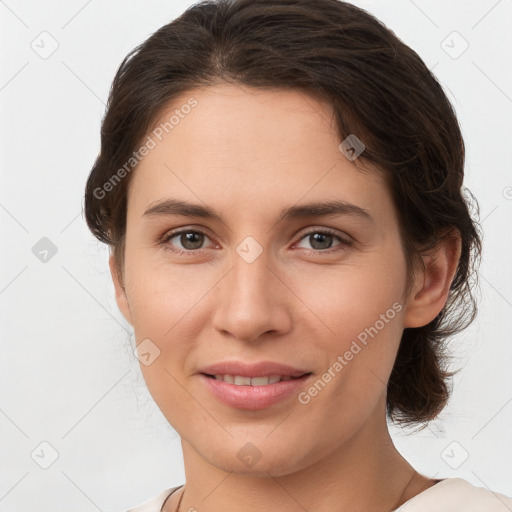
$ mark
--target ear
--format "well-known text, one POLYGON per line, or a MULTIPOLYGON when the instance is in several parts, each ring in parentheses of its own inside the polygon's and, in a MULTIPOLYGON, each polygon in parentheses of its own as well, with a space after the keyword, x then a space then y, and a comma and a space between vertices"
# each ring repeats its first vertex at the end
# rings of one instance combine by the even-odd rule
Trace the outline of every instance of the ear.
POLYGON ((116 267, 115 259, 112 253, 109 258, 109 265, 112 278, 114 284, 115 290, 116 301, 119 309, 129 324, 133 326, 133 325, 130 307, 127 298, 124 286, 122 285, 121 280, 116 267))
POLYGON ((423 258, 425 269, 418 272, 415 278, 415 283, 407 304, 404 320, 404 327, 422 327, 432 321, 441 311, 445 305, 449 294, 451 284, 454 278, 461 252, 461 241, 459 231, 455 231, 445 236, 433 252, 423 258))

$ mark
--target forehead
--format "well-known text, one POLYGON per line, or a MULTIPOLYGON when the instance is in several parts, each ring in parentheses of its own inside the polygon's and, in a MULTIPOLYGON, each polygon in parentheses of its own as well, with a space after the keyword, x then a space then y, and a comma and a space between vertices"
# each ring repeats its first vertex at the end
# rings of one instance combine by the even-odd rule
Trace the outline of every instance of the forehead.
MULTIPOLYGON (((228 151, 231 159, 238 155, 252 151, 261 152, 262 144, 268 144, 268 152, 281 153, 290 159, 290 155, 287 151, 294 142, 308 139, 313 143, 335 143, 339 137, 334 129, 332 108, 327 102, 317 99, 299 90, 268 88, 263 89, 245 86, 240 84, 226 84, 222 83, 191 90, 174 99, 161 113, 155 123, 156 129, 163 129, 162 138, 172 139, 171 134, 180 137, 194 138, 197 146, 205 150, 209 150, 228 151), (174 125, 166 129, 166 122, 172 119, 174 125), (192 109, 186 106, 191 103, 196 104, 192 109)), ((296 151, 302 152, 300 147, 296 147, 296 151)), ((311 152, 309 147, 301 148, 311 152)))
POLYGON ((349 161, 339 149, 340 139, 334 120, 334 112, 330 104, 301 91, 289 89, 260 89, 239 85, 221 84, 191 90, 175 99, 161 112, 147 136, 153 141, 154 146, 140 162, 130 184, 129 203, 139 209, 168 194, 181 199, 200 199, 210 203, 227 199, 247 208, 251 205, 262 207, 262 200, 268 205, 273 202, 290 204, 308 199, 339 199, 351 201, 356 197, 362 205, 384 208, 383 201, 389 200, 382 172, 361 160, 349 161))

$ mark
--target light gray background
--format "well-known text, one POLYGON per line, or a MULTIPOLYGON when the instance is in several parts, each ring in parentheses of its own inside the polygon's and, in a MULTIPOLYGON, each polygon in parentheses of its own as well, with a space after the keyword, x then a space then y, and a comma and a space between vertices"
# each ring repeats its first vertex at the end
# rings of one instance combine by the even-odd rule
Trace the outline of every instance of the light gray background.
MULTIPOLYGON (((1 160, 0 214, 2 237, 0 276, 1 328, 0 387, 0 510, 22 512, 31 510, 121 511, 143 502, 167 487, 185 483, 179 437, 164 419, 144 386, 127 325, 117 310, 107 265, 107 251, 87 230, 81 213, 84 184, 99 148, 100 125, 112 77, 125 54, 191 5, 191 1, 52 0, 44 2, 0 1, 1 74, 0 78, 1 160), (49 238, 58 250, 43 263, 31 250, 43 236, 49 238), (59 457, 45 470, 41 466, 51 462, 54 449, 59 457), (55 53, 45 55, 58 43, 55 53)), ((454 381, 455 391, 448 407, 431 427, 413 435, 392 427, 396 446, 418 470, 437 479, 456 476, 512 496, 511 441, 512 408, 511 353, 512 275, 510 271, 512 200, 512 177, 510 161, 512 105, 511 40, 512 1, 370 0, 353 2, 380 17, 396 34, 417 51, 439 78, 458 113, 467 147, 466 184, 480 201, 485 250, 480 275, 479 316, 473 325, 451 343, 462 371, 454 381)))

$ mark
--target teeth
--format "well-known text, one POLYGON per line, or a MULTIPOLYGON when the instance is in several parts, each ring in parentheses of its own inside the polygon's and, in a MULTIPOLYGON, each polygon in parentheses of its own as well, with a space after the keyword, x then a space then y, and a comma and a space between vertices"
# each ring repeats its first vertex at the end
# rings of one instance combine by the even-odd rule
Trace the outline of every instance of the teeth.
POLYGON ((234 376, 234 384, 237 385, 251 385, 251 378, 247 377, 238 376, 234 376))
POLYGON ((280 381, 285 381, 293 379, 291 376, 286 376, 274 375, 259 377, 253 377, 253 378, 241 376, 223 375, 214 375, 215 379, 218 380, 237 385, 245 385, 258 386, 272 384, 276 383, 280 381))

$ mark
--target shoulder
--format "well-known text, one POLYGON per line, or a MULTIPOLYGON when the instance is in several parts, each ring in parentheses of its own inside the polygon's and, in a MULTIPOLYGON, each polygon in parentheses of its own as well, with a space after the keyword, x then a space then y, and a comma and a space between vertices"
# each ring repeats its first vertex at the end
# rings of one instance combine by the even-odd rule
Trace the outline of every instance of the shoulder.
POLYGON ((464 512, 508 512, 512 511, 512 498, 485 488, 476 486, 465 480, 460 478, 447 478, 409 500, 396 510, 396 512, 452 512, 455 510, 459 510, 463 507, 464 512))
POLYGON ((153 498, 134 508, 129 509, 129 510, 125 512, 161 512, 161 508, 168 497, 175 491, 182 487, 182 485, 167 489, 163 491, 153 498))

